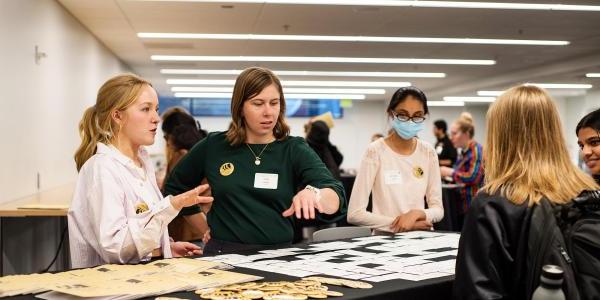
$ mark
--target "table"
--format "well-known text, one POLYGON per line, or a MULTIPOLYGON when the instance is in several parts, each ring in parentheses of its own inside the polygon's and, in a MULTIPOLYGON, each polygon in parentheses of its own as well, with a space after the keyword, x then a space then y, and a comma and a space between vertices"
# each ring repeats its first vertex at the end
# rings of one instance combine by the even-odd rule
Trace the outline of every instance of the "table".
MULTIPOLYGON (((260 276, 266 281, 297 281, 299 277, 264 271, 267 268, 257 268, 255 263, 252 267, 248 262, 255 262, 262 265, 267 265, 276 260, 285 265, 292 266, 295 260, 296 266, 309 264, 322 266, 328 264, 335 263, 338 268, 350 270, 357 273, 370 274, 363 280, 372 284, 374 288, 368 289, 352 289, 343 287, 328 285, 331 290, 342 292, 344 296, 337 299, 445 299, 451 296, 453 285, 454 275, 442 275, 442 269, 425 271, 425 264, 418 272, 438 272, 437 277, 429 276, 426 280, 416 281, 397 279, 382 281, 368 280, 374 276, 382 276, 372 272, 384 269, 376 269, 373 263, 385 264, 386 269, 390 270, 392 261, 407 263, 412 259, 435 261, 440 262, 450 254, 444 253, 445 249, 451 249, 456 250, 458 246, 458 234, 454 233, 430 232, 413 232, 403 233, 404 237, 378 236, 303 244, 297 244, 290 247, 273 247, 261 250, 243 251, 215 256, 206 259, 216 261, 228 261, 235 266, 231 271, 260 276), (353 256, 348 249, 361 252, 375 258, 360 260, 357 264, 352 263, 352 269, 347 269, 348 265, 338 260, 353 260, 348 256, 353 256), (390 261, 386 258, 377 260, 382 255, 395 258, 390 261), (304 260, 308 252, 312 252, 311 260, 304 260), (388 248, 388 252, 375 251, 382 247, 388 248), (409 253, 424 253, 430 253, 423 256, 417 254, 409 255, 409 253), (347 247, 349 243, 354 243, 355 247, 347 247), (275 253, 276 256, 265 255, 265 253, 275 253), (442 243, 445 237, 451 238, 444 240, 449 243, 442 243), (324 260, 317 257, 328 257, 324 260)), ((163 295, 164 296, 198 300, 198 296, 192 292, 180 292, 163 295)), ((325 269, 314 269, 310 267, 303 267, 304 271, 296 270, 287 272, 294 275, 301 275, 297 272, 313 272, 316 276, 337 277, 330 275, 316 275, 316 273, 325 272, 325 269)), ((21 298, 33 299, 33 295, 27 295, 21 298)), ((452 264, 452 270, 454 265, 454 260, 449 260, 452 264)))
MULTIPOLYGON (((378 299, 386 300, 391 299, 451 299, 454 276, 449 277, 439 278, 416 282, 404 280, 395 280, 378 283, 372 283, 373 289, 354 289, 328 285, 331 290, 342 292, 344 297, 330 297, 327 299, 369 299, 373 300, 378 299)), ((300 278, 250 269, 238 268, 230 270, 264 277, 266 281, 295 281, 300 278)), ((199 296, 192 292, 181 292, 164 295, 167 297, 173 297, 198 300, 199 296)), ((156 299, 154 297, 146 299, 156 299)))
MULTIPOLYGON (((396 280, 379 283, 372 283, 373 289, 354 289, 328 285, 331 290, 342 292, 344 297, 330 297, 327 299, 368 299, 372 300, 403 299, 451 299, 454 277, 450 276, 448 277, 433 279, 417 282, 402 280, 396 280)), ((255 275, 263 277, 265 281, 295 281, 300 278, 290 276, 242 268, 235 268, 230 271, 232 271, 255 275)), ((201 299, 193 292, 179 292, 168 294, 162 296, 197 300, 201 299)), ((22 295, 20 296, 12 297, 12 299, 25 299, 29 300, 36 299, 33 295, 22 295)), ((147 299, 153 300, 157 297, 148 297, 147 299)))
MULTIPOLYGON (((417 258, 440 262, 448 257, 445 251, 455 251, 458 246, 458 233, 428 232, 404 233, 411 237, 397 238, 387 236, 383 237, 368 237, 353 239, 345 239, 318 243, 298 244, 290 246, 301 254, 292 255, 288 253, 276 258, 267 257, 259 258, 253 263, 245 262, 248 257, 276 251, 290 247, 276 247, 263 252, 255 251, 236 252, 244 257, 235 256, 230 259, 241 261, 238 263, 230 262, 235 265, 234 271, 260 276, 266 281, 294 281, 300 278, 266 271, 267 268, 257 268, 257 265, 268 265, 275 268, 281 268, 288 265, 292 271, 282 272, 301 276, 299 273, 304 271, 294 269, 293 264, 306 266, 311 263, 324 266, 333 262, 341 268, 349 263, 356 272, 367 272, 363 268, 370 268, 373 272, 379 269, 372 269, 378 265, 386 264, 388 270, 394 269, 391 264, 386 258, 384 263, 366 257, 356 263, 350 263, 353 251, 369 252, 381 247, 386 247, 388 252, 380 251, 372 257, 384 256, 405 262, 418 257, 407 253, 417 253, 422 251, 441 254, 434 257, 421 256, 417 258), (306 255, 301 252, 307 249, 316 250, 320 245, 324 247, 312 257, 326 255, 326 260, 307 261, 300 258, 306 255), (338 249, 327 250, 327 245, 336 244, 341 244, 345 242, 364 242, 363 245, 350 248, 340 245, 338 249), (440 244, 445 237, 451 237, 451 244, 440 244), (416 250, 396 251, 402 247, 417 248, 422 250, 416 250), (380 243, 379 238, 386 239, 385 244, 380 243), (282 261, 279 263, 272 264, 273 260, 282 261), (377 243, 379 246, 369 246, 377 243)), ((362 280, 373 284, 373 289, 353 289, 334 286, 328 286, 332 290, 341 292, 345 295, 342 299, 443 299, 451 297, 454 275, 438 275, 439 277, 416 281, 397 279, 376 282, 367 278, 362 280)), ((191 299, 197 299, 197 295, 190 292, 181 292, 168 295, 175 297, 191 299)), ((303 270, 310 270, 316 273, 325 272, 324 269, 315 270, 310 267, 304 267, 303 270)), ((454 260, 449 260, 452 270, 454 267, 454 260)), ((217 259, 228 255, 220 255, 213 258, 217 259)), ((314 275, 317 276, 336 277, 331 275, 314 275)))
MULTIPOLYGON (((71 202, 75 186, 74 182, 48 190, 12 201, 6 203, 0 204, 0 276, 4 275, 4 236, 3 232, 4 226, 4 218, 9 217, 13 218, 18 217, 60 217, 60 228, 67 228, 67 220, 68 208, 71 202), (30 208, 25 209, 19 208, 25 205, 51 205, 60 206, 60 208, 46 209, 30 208)), ((68 249, 68 247, 63 248, 68 249)))

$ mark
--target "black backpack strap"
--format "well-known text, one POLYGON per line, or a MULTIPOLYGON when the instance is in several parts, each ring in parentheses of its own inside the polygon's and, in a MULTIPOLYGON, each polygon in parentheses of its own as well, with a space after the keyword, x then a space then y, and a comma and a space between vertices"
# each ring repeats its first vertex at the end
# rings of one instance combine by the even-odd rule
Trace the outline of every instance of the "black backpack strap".
POLYGON ((553 208, 547 199, 542 198, 538 203, 533 205, 531 209, 531 215, 528 230, 526 264, 528 272, 529 272, 525 283, 525 287, 527 299, 529 299, 539 284, 542 268, 544 263, 545 255, 544 249, 548 249, 548 244, 552 242, 553 236, 553 229, 556 228, 556 221, 553 208))
POLYGON ((572 202, 573 206, 587 212, 595 211, 594 212, 600 211, 600 190, 588 190, 582 192, 575 198, 574 198, 572 202))

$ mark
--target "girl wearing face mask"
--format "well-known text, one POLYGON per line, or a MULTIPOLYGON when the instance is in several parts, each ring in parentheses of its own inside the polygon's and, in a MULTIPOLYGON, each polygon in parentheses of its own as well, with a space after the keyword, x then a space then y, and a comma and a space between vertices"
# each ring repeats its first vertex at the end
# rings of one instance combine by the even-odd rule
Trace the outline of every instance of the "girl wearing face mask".
POLYGON ((393 129, 387 137, 376 140, 370 144, 362 160, 351 195, 348 210, 348 223, 370 227, 378 231, 393 233, 415 230, 431 230, 432 223, 440 221, 444 214, 441 197, 441 180, 437 155, 431 145, 417 138, 417 134, 424 128, 423 123, 428 113, 426 94, 414 87, 404 87, 395 92, 387 108, 387 113, 393 129), (371 192, 373 204, 372 212, 366 211, 371 192), (425 198, 429 208, 425 209, 425 198))

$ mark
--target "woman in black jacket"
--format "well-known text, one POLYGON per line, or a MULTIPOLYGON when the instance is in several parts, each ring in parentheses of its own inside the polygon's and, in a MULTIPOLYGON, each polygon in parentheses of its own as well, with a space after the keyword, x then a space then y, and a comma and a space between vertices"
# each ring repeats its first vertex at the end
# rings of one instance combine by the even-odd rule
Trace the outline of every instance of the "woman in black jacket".
POLYGON ((560 204, 568 203, 583 190, 597 189, 597 185, 592 178, 580 171, 570 160, 562 131, 559 115, 554 102, 544 90, 534 86, 517 86, 503 93, 490 108, 487 114, 487 140, 484 149, 484 163, 486 172, 485 185, 474 200, 465 220, 461 235, 457 260, 454 293, 455 299, 529 299, 530 295, 526 295, 523 280, 531 270, 525 269, 523 262, 526 255, 530 207, 539 202, 544 197, 553 203, 560 204))

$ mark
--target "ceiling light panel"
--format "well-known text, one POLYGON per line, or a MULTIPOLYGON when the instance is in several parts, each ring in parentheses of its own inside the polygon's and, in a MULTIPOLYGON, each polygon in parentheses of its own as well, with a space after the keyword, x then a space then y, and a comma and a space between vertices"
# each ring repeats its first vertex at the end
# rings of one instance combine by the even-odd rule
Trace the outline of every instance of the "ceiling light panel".
POLYGON ((353 57, 306 57, 284 56, 188 56, 166 55, 152 55, 151 59, 155 61, 219 61, 252 62, 312 62, 335 63, 361 63, 384 64, 437 64, 460 65, 494 65, 496 60, 455 59, 435 59, 413 58, 375 58, 353 57))
POLYGON ((427 105, 430 106, 436 106, 449 107, 453 107, 464 106, 465 103, 461 101, 427 101, 427 105))
POLYGON ((577 84, 557 83, 526 83, 523 85, 532 86, 536 86, 541 88, 550 89, 591 89, 593 86, 590 84, 577 84))
MULTIPOLYGON (((302 94, 284 93, 285 97, 289 99, 322 99, 339 100, 343 99, 356 100, 363 100, 367 97, 365 95, 351 94, 302 94)), ((218 98, 229 99, 232 97, 232 93, 175 93, 175 97, 180 98, 218 98)))
POLYGON ((281 41, 316 41, 339 42, 371 42, 394 43, 430 43, 453 44, 488 44, 511 45, 531 45, 562 46, 569 45, 570 41, 550 40, 530 40, 508 39, 490 39, 468 38, 444 38, 422 37, 393 37, 371 36, 336 36, 314 35, 277 35, 255 34, 218 34, 196 33, 151 33, 143 32, 137 34, 139 38, 148 39, 205 39, 228 40, 258 40, 281 41))
MULTIPOLYGON (((364 94, 381 95, 385 94, 385 89, 348 89, 326 88, 284 88, 284 92, 289 93, 297 93, 320 94, 364 94)), ((176 86, 171 88, 171 91, 176 92, 220 92, 233 93, 233 87, 184 87, 176 86)))
POLYGON ((193 2, 216 3, 232 3, 277 4, 293 4, 316 5, 334 5, 357 6, 383 6, 406 7, 441 8, 456 8, 479 9, 494 9, 517 10, 535 10, 558 11, 600 11, 600 6, 594 5, 545 4, 529 3, 482 2, 446 1, 403 0, 303 0, 232 0, 228 1, 220 0, 129 0, 132 1, 162 2, 193 2))
MULTIPOLYGON (((436 72, 359 72, 337 71, 322 71, 278 70, 273 70, 274 73, 280 76, 324 76, 347 77, 392 77, 425 78, 445 78, 447 74, 436 72)), ((243 70, 215 70, 193 69, 161 69, 161 74, 180 75, 239 75, 243 70)))
POLYGON ((448 97, 443 97, 443 100, 446 101, 451 102, 455 101, 464 102, 494 102, 496 99, 496 97, 472 96, 446 96, 448 97))
MULTIPOLYGON (((411 82, 388 82, 366 81, 284 81, 281 82, 283 86, 322 87, 401 87, 410 86, 411 82)), ((167 79, 167 84, 172 85, 223 85, 232 86, 235 84, 235 80, 217 80, 195 79, 167 79)))

